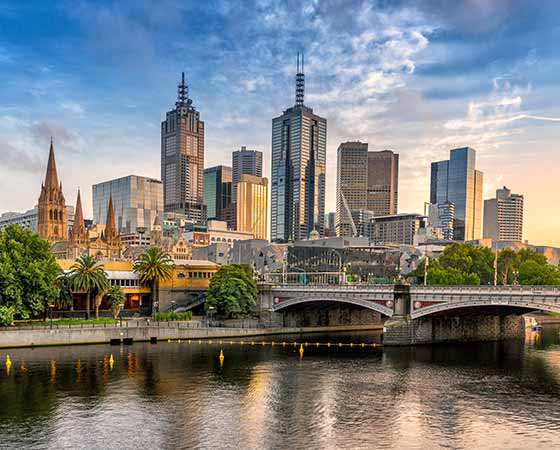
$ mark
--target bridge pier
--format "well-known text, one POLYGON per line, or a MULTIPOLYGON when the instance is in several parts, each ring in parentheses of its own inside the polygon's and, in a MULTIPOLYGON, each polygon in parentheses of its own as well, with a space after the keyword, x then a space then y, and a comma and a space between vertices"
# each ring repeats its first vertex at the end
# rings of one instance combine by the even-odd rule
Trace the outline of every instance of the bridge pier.
POLYGON ((524 320, 522 316, 516 315, 479 315, 457 316, 429 316, 413 319, 409 315, 404 316, 394 316, 386 321, 384 327, 384 345, 397 346, 454 342, 497 341, 509 339, 518 339, 523 338, 525 330, 524 320))

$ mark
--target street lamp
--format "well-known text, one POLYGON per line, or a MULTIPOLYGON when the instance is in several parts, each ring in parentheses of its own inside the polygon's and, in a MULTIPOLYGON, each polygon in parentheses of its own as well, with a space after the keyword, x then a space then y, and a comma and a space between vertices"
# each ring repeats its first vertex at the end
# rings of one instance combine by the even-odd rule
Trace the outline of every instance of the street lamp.
POLYGON ((53 324, 53 313, 54 303, 51 303, 47 306, 49 306, 50 312, 50 327, 52 330, 53 324))
POLYGON ((208 311, 210 318, 210 322, 212 322, 213 313, 215 309, 213 306, 209 306, 211 307, 208 307, 208 311))

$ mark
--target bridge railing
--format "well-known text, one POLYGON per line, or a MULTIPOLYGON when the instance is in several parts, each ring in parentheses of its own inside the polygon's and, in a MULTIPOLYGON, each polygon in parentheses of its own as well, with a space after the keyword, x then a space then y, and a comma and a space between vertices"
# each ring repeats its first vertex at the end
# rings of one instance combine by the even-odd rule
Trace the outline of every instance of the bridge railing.
POLYGON ((414 285, 410 287, 410 293, 425 293, 432 292, 441 294, 452 293, 489 293, 517 293, 521 294, 525 293, 540 294, 545 294, 560 295, 560 286, 546 286, 510 285, 488 286, 460 286, 456 285, 452 286, 426 286, 414 285))

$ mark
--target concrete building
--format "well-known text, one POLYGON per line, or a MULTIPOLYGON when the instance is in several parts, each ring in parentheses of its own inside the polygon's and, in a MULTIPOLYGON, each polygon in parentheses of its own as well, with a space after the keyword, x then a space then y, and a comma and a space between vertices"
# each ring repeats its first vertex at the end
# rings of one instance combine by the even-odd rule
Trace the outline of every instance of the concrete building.
POLYGON ((163 213, 163 184, 159 180, 142 176, 131 175, 92 185, 93 210, 93 221, 98 224, 104 224, 110 199, 112 199, 117 229, 120 234, 149 233, 157 216, 163 213))
POLYGON ((252 233, 255 239, 267 239, 268 225, 267 219, 268 215, 268 180, 265 178, 243 174, 237 184, 236 211, 237 215, 236 219, 237 231, 243 232, 252 233))
POLYGON ((347 142, 340 144, 337 153, 337 186, 336 235, 341 236, 349 236, 360 235, 352 218, 359 211, 371 211, 371 215, 375 216, 396 214, 398 201, 398 155, 388 150, 376 152, 368 151, 368 144, 360 142, 347 142))
POLYGON ((327 120, 313 113, 313 108, 304 105, 304 84, 303 61, 300 68, 298 57, 298 68, 296 76, 296 99, 294 106, 284 111, 282 115, 272 120, 271 226, 271 242, 285 242, 306 239, 315 229, 322 235, 324 231, 325 199, 325 183, 327 120))
POLYGON ((228 225, 228 227, 233 228, 232 213, 232 168, 226 166, 221 165, 204 169, 204 200, 207 210, 207 218, 210 220, 216 220, 225 221, 228 225))
POLYGON ((454 203, 453 239, 461 241, 477 239, 481 237, 482 213, 483 172, 476 170, 476 151, 469 147, 451 149, 449 160, 433 162, 431 168, 430 203, 440 205, 447 203, 454 203))
POLYGON ((336 224, 336 212, 328 212, 325 216, 325 237, 332 237, 336 235, 335 222, 336 224))
POLYGON ((232 190, 232 198, 235 202, 236 194, 236 190, 235 185, 241 180, 241 176, 245 174, 248 175, 253 175, 258 177, 262 177, 262 164, 263 154, 261 151, 253 150, 249 150, 243 145, 240 150, 234 151, 232 154, 232 181, 233 185, 232 190))
POLYGON ((398 214, 392 215, 375 217, 371 220, 370 227, 369 236, 372 242, 376 245, 399 244, 413 245, 415 240, 415 236, 419 234, 421 229, 428 227, 428 217, 418 214, 398 214))
POLYGON ((206 219, 206 209, 204 205, 203 177, 204 161, 204 123, 200 118, 200 113, 195 109, 189 96, 188 90, 183 73, 181 82, 178 87, 178 99, 174 108, 166 113, 166 118, 161 125, 161 179, 163 183, 164 207, 165 212, 176 212, 184 214, 189 218, 198 223, 203 223, 206 219))
POLYGON ((253 239, 253 235, 252 233, 229 230, 225 221, 208 220, 207 231, 187 231, 182 233, 185 239, 193 248, 198 247, 205 247, 216 242, 226 242, 230 248, 235 242, 239 240, 246 240, 253 239))
POLYGON ((205 247, 197 247, 193 248, 192 255, 193 260, 203 260, 210 261, 217 264, 221 265, 228 264, 229 258, 230 247, 227 243, 223 242, 215 242, 210 245, 205 247))
MULTIPOLYGON (((0 231, 10 225, 18 225, 24 228, 37 232, 38 230, 37 224, 38 218, 38 211, 37 207, 22 213, 14 212, 9 212, 3 213, 0 217, 0 231)), ((66 205, 67 223, 67 233, 70 233, 72 229, 74 217, 74 207, 70 205, 66 205)))
POLYGON ((516 241, 521 242, 523 239, 523 221, 524 199, 523 195, 513 194, 506 186, 496 191, 496 198, 490 199, 484 201, 484 212, 483 239, 503 240, 516 241))

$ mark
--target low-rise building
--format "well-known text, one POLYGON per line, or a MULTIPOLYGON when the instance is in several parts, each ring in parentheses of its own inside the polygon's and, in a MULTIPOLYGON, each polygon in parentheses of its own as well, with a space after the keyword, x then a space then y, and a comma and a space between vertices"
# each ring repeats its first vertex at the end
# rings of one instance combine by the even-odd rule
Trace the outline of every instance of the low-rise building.
POLYGON ((421 228, 425 228, 429 225, 427 217, 419 214, 397 214, 393 215, 379 216, 372 219, 370 223, 369 237, 375 245, 396 244, 400 244, 413 245, 415 236, 419 233, 421 228))

